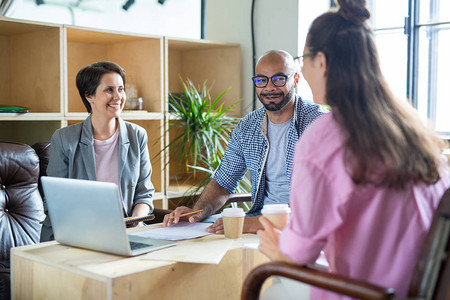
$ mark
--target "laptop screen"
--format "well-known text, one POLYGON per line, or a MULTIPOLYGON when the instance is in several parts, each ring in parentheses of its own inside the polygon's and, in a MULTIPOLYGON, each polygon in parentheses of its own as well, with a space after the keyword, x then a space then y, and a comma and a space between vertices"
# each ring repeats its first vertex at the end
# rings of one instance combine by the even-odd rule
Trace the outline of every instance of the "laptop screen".
POLYGON ((101 182, 85 180, 49 177, 42 176, 41 179, 49 213, 56 241, 68 245, 124 255, 129 255, 130 250, 117 186, 113 183, 101 182))

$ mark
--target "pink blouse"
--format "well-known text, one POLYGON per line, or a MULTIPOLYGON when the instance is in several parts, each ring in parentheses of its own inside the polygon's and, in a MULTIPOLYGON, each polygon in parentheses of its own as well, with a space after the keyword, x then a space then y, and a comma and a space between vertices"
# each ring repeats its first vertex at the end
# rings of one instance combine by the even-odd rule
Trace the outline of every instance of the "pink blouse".
POLYGON ((116 131, 109 139, 105 140, 100 140, 94 139, 94 145, 96 168, 96 180, 98 181, 115 183, 120 188, 119 180, 118 159, 118 150, 119 134, 119 130, 116 131))
MULTIPOLYGON (((331 112, 320 117, 306 130, 296 147, 292 177, 290 200, 292 212, 290 224, 283 230, 280 239, 280 247, 282 252, 291 259, 302 264, 314 263, 323 249, 332 272, 384 286, 394 288, 397 296, 406 296, 413 271, 434 212, 440 199, 450 184, 449 174, 447 170, 441 172, 441 181, 433 185, 419 184, 410 184, 403 190, 376 187, 372 185, 355 185, 347 172, 343 162, 343 138, 340 127, 334 119, 331 112)), ((311 299, 346 299, 335 294, 311 289, 311 299)))

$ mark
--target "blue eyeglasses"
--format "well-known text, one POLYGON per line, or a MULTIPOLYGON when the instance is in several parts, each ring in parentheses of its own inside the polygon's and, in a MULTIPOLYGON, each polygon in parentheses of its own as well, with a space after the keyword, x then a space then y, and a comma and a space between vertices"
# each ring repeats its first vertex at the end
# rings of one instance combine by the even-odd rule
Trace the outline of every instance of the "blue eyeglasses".
POLYGON ((256 88, 263 88, 267 86, 270 78, 274 86, 278 87, 282 87, 286 85, 287 79, 291 77, 291 76, 295 74, 286 75, 284 74, 278 74, 280 75, 275 75, 269 78, 269 77, 263 75, 259 75, 252 77, 253 82, 256 88))

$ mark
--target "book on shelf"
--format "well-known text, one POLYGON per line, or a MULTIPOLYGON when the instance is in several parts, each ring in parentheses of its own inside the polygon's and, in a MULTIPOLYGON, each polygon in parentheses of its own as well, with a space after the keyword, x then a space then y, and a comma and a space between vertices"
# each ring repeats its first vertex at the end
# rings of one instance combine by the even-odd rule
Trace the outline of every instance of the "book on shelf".
POLYGON ((10 105, 0 105, 0 113, 28 113, 29 111, 27 107, 10 105))

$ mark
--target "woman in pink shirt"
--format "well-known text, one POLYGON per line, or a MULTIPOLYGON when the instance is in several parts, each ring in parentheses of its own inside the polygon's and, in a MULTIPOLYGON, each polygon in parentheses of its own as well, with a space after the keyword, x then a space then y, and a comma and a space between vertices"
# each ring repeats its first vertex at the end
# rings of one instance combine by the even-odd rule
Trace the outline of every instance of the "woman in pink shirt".
MULTIPOLYGON (((374 36, 367 20, 370 15, 363 0, 338 0, 339 10, 320 15, 311 25, 306 41, 302 72, 312 90, 315 103, 330 104, 333 112, 319 118, 307 129, 297 145, 293 169, 290 200, 292 212, 290 224, 281 232, 273 228, 266 218, 259 218, 266 229, 258 232, 261 238, 260 250, 273 260, 287 260, 302 264, 314 263, 323 249, 329 265, 330 271, 394 289, 398 296, 406 296, 412 273, 435 210, 441 197, 450 185, 449 175, 445 159, 440 153, 444 146, 437 136, 423 126, 414 109, 405 101, 394 97, 381 73, 374 36)), ((337 299, 338 295, 311 289, 311 299, 337 299)))

